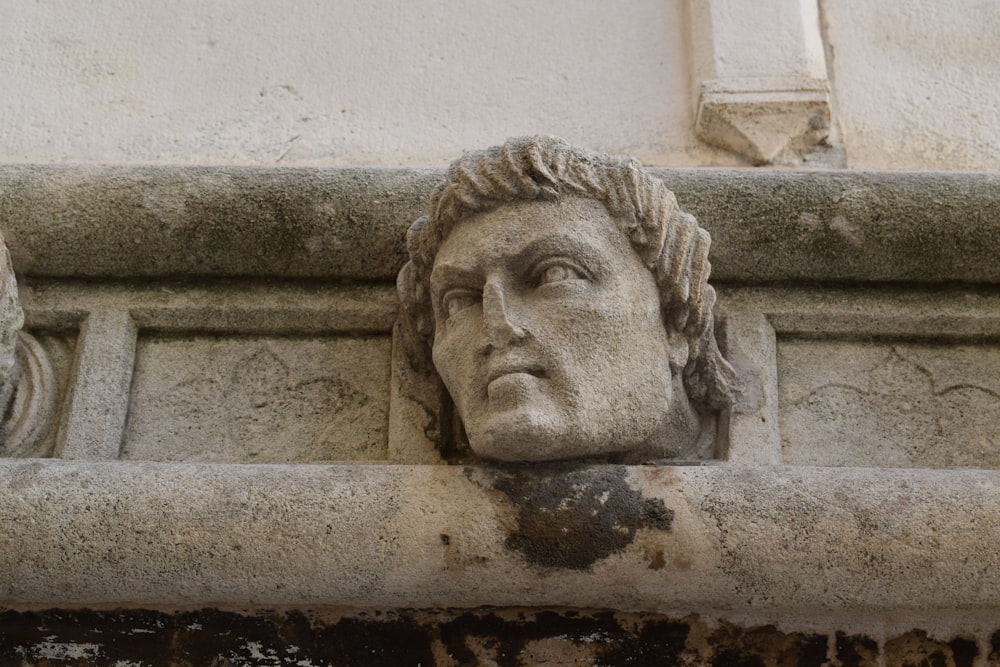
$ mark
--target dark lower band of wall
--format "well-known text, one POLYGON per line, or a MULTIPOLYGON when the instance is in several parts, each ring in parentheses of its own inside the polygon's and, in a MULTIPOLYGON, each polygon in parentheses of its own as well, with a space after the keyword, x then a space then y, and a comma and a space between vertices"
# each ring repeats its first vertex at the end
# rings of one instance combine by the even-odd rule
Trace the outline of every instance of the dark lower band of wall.
POLYGON ((90 611, 50 610, 36 613, 0 612, 0 667, 130 665, 159 666, 216 665, 235 667, 251 665, 439 667, 463 665, 498 665, 502 667, 533 667, 537 665, 632 665, 636 667, 684 665, 805 667, 827 665, 847 667, 922 665, 968 666, 1000 663, 1000 630, 935 637, 920 629, 884 636, 862 632, 784 632, 772 625, 747 627, 697 616, 674 618, 660 615, 586 610, 501 609, 379 612, 338 616, 308 612, 240 614, 209 609, 183 613, 164 613, 146 610, 90 611))

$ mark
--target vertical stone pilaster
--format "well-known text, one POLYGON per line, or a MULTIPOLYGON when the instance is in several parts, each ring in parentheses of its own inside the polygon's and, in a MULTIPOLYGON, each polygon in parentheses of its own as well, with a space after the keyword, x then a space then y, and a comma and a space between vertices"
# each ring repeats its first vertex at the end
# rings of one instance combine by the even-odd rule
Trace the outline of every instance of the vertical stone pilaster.
POLYGON ((124 310, 91 311, 81 328, 74 372, 75 381, 60 426, 56 448, 57 456, 68 459, 95 460, 113 460, 119 457, 126 420, 138 332, 130 314, 124 310))

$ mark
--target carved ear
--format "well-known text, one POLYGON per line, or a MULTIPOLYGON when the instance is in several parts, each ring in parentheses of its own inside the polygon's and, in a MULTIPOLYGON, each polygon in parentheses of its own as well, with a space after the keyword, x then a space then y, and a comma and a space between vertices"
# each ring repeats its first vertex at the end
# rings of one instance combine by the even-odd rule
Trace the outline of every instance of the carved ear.
POLYGON ((687 338, 681 333, 677 331, 671 326, 667 324, 668 348, 668 357, 671 373, 676 376, 682 373, 689 360, 690 347, 687 338))

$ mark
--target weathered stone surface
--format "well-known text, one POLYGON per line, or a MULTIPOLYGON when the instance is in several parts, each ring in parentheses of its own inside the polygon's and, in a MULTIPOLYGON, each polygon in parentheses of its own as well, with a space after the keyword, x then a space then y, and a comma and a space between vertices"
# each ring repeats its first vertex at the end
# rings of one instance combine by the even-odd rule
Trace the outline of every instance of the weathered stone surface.
POLYGON ((389 337, 347 338, 207 337, 166 338, 153 336, 140 339, 122 459, 162 461, 281 463, 381 460, 386 459, 389 392, 389 337))
POLYGON ((755 165, 769 164, 784 151, 794 154, 805 153, 829 136, 831 120, 829 93, 826 81, 803 78, 760 83, 756 80, 712 81, 703 84, 700 96, 695 131, 703 141, 737 153, 747 158, 755 165))
POLYGON ((125 455, 156 460, 295 461, 385 459, 389 393, 389 332, 397 309, 392 288, 373 286, 339 286, 235 281, 202 285, 164 282, 139 286, 127 283, 71 284, 35 279, 23 288, 28 323, 39 332, 55 363, 59 419, 33 454, 76 459, 117 460, 126 444, 125 455), (234 370, 240 359, 253 357, 270 339, 290 349, 301 375, 317 381, 274 384, 275 400, 254 408, 247 403, 251 385, 257 384, 256 398, 287 362, 244 364, 241 374, 234 370), (184 349, 148 373, 141 351, 152 341, 154 349, 184 349), (258 421, 265 415, 273 416, 278 406, 310 413, 284 416, 281 428, 258 421), (365 392, 340 394, 346 375, 365 392), (335 438, 331 432, 358 423, 363 428, 335 438), (360 399, 336 415, 348 394, 360 399), (198 341, 220 340, 218 347, 198 347, 198 341), (132 410, 131 432, 125 434, 128 410, 132 410), (332 412, 320 414, 324 399, 332 412), (297 443, 284 451, 282 443, 297 443))
POLYGON ((818 613, 853 617, 904 609, 936 633, 965 617, 940 613, 958 606, 970 613, 991 614, 1000 598, 1000 473, 993 471, 736 466, 670 467, 574 466, 560 485, 551 469, 424 466, 211 465, 37 461, 0 461, 0 597, 11 607, 144 606, 167 608, 212 604, 236 608, 314 607, 324 605, 390 608, 497 605, 605 607, 654 611, 721 612, 761 617, 818 613))
MULTIPOLYGON (((35 276, 127 277, 212 276, 275 276, 392 281, 405 260, 403 239, 406 228, 422 211, 428 189, 441 178, 441 170, 18 166, 0 166, 0 224, 19 271, 35 276)), ((993 253, 1000 228, 1000 176, 988 174, 817 171, 813 172, 651 169, 712 235, 714 280, 755 283, 799 279, 811 281, 1000 282, 1000 268, 993 253)))
POLYGON ((439 175, 427 170, 348 169, 339 170, 167 167, 37 167, 16 165, 0 167, 0 229, 6 235, 19 271, 42 276, 104 277, 235 276, 326 277, 354 279, 393 278, 404 257, 403 230, 419 213, 425 194, 439 175))
POLYGON ((73 379, 59 422, 56 450, 58 456, 65 459, 98 460, 117 459, 120 452, 123 431, 129 408, 129 390, 132 380, 138 331, 136 324, 128 311, 121 309, 95 309, 88 312, 80 327, 74 365, 73 379))
POLYGON ((127 312, 138 329, 179 336, 201 333, 235 333, 264 335, 383 334, 390 332, 396 316, 397 300, 394 288, 383 285, 338 285, 303 283, 292 281, 207 281, 199 283, 167 281, 140 283, 121 281, 96 283, 32 279, 21 286, 28 326, 47 331, 77 329, 91 312, 127 312))
POLYGON ((801 165, 805 153, 830 133, 831 113, 825 59, 817 5, 796 0, 771 0, 750 4, 732 0, 692 0, 687 3, 690 37, 691 97, 698 102, 694 130, 702 140, 740 154, 755 164, 768 164, 784 152, 783 161, 801 165))
MULTIPOLYGON (((998 231, 996 177, 987 175, 694 172, 655 170, 715 235, 714 271, 731 282, 721 293, 730 336, 764 385, 732 414, 731 462, 699 467, 581 467, 563 471, 445 466, 286 466, 10 461, 0 463, 0 600, 22 610, 91 605, 171 608, 412 607, 543 605, 636 609, 673 615, 641 637, 651 647, 689 613, 740 621, 717 644, 722 663, 818 656, 817 627, 832 659, 845 664, 908 663, 925 654, 940 662, 968 662, 974 637, 980 662, 1000 654, 993 627, 1000 594, 998 471, 786 467, 792 447, 821 446, 809 431, 781 444, 782 375, 775 362, 791 343, 805 345, 800 363, 827 363, 821 374, 801 366, 800 381, 846 372, 846 364, 824 362, 829 346, 846 345, 853 359, 866 344, 914 361, 933 375, 931 396, 962 383, 995 392, 993 351, 1000 336, 1000 300, 991 285, 933 286, 933 282, 995 283, 1000 277, 991 244, 998 231), (804 278, 814 281, 809 289, 744 284, 804 278), (870 282, 908 282, 874 289, 870 282)), ((78 183, 81 200, 63 200, 48 168, 24 168, 25 182, 0 194, 1 226, 17 232, 16 256, 29 268, 21 284, 29 329, 73 344, 77 376, 100 380, 77 414, 107 406, 134 370, 124 337, 91 357, 74 333, 95 313, 126 314, 142 341, 238 340, 252 359, 261 340, 387 339, 397 308, 388 282, 402 261, 401 247, 379 244, 398 236, 422 206, 415 185, 399 197, 389 218, 355 189, 349 213, 320 214, 299 202, 295 175, 284 171, 283 192, 260 185, 275 171, 238 170, 240 186, 215 213, 182 214, 163 226, 136 207, 120 206, 119 182, 133 195, 153 186, 160 169, 97 169, 116 178, 78 183), (315 246, 278 247, 279 229, 298 224, 315 246), (350 227, 363 205, 374 235, 350 227), (30 198, 32 213, 17 208, 34 185, 50 196, 30 198), (284 217, 261 214, 267 201, 285 202, 284 217), (94 281, 65 280, 87 263, 94 281), (228 242, 245 255, 239 260, 221 257, 228 242), (198 248, 186 256, 184 243, 215 243, 198 248), (117 371, 101 380, 113 357, 117 371)), ((584 660, 590 644, 549 635, 539 632, 515 652, 525 664, 555 655, 584 660)), ((885 400, 903 402, 927 374, 895 361, 877 379, 885 400)), ((105 436, 114 457, 125 435, 123 418, 118 440, 95 419, 57 454, 87 453, 91 436, 105 436)), ((979 402, 955 450, 971 456, 973 439, 996 435, 979 402)), ((433 453, 401 437, 387 449, 390 460, 432 462, 433 453)), ((303 453, 311 443, 290 433, 306 422, 259 440, 303 453)), ((467 650, 498 660, 491 634, 472 631, 467 650)), ((169 170, 180 189, 214 187, 227 179, 190 179, 187 170, 169 170)), ((275 377, 274 364, 264 363, 241 390, 275 377)), ((340 179, 346 172, 305 172, 309 182, 340 179)), ((398 172, 427 186, 440 172, 398 172)), ((218 437, 200 438, 202 456, 219 447, 218 437)), ((875 366, 858 371, 870 394, 875 366)), ((676 645, 669 642, 657 658, 667 660, 676 645)), ((962 463, 932 456, 927 465, 962 463)), ((202 409, 224 407, 209 398, 202 409)))
POLYGON ((779 341, 778 354, 783 459, 788 464, 911 467, 959 467, 1000 468, 1000 346, 993 344, 976 345, 810 340, 779 341))
POLYGON ((237 613, 212 609, 167 613, 147 609, 107 611, 49 609, 41 612, 0 611, 0 665, 22 667, 137 665, 144 667, 295 665, 301 667, 335 665, 377 667, 463 667, 469 665, 520 667, 584 665, 654 667, 685 665, 797 667, 861 667, 919 665, 967 667, 984 664, 982 646, 989 646, 992 626, 933 636, 922 630, 889 633, 849 634, 833 630, 795 631, 773 625, 736 624, 708 615, 665 615, 593 609, 517 608, 457 610, 446 609, 402 610, 347 613, 316 611, 237 613))

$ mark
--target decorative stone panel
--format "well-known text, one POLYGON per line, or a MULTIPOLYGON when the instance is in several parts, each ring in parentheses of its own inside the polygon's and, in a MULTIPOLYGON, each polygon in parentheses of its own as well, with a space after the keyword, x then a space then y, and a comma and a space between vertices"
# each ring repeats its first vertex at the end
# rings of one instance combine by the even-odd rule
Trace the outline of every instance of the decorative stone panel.
POLYGON ((727 325, 729 345, 748 371, 748 390, 731 415, 729 460, 744 462, 877 467, 1000 468, 1000 345, 1000 301, 995 294, 959 289, 926 293, 911 290, 775 289, 726 289, 721 296, 730 316, 727 325))
POLYGON ((1000 468, 1000 348, 996 345, 927 344, 885 341, 789 340, 778 340, 778 363, 783 461, 797 465, 850 465, 903 467, 953 467, 1000 468))
POLYGON ((387 454, 390 343, 388 337, 287 338, 275 337, 202 336, 178 338, 149 336, 140 338, 130 401, 131 406, 121 459, 160 461, 290 463, 386 460, 387 454))

